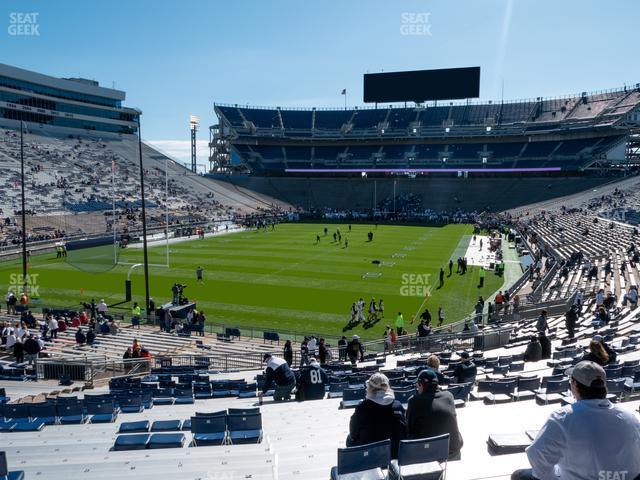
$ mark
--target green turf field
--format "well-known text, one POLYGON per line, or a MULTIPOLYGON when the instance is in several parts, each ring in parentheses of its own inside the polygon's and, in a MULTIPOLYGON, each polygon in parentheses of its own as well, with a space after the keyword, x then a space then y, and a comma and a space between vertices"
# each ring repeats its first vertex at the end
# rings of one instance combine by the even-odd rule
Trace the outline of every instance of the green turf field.
MULTIPOLYGON (((422 227, 353 225, 352 233, 348 233, 348 226, 327 224, 329 235, 323 236, 321 224, 281 224, 273 231, 249 231, 200 240, 196 239, 170 245, 171 268, 150 267, 150 294, 159 304, 170 300, 170 287, 176 281, 188 284, 185 294, 203 309, 209 321, 223 324, 331 334, 340 334, 348 323, 350 306, 361 297, 368 303, 372 296, 385 301, 385 318, 369 328, 359 325, 347 334, 358 333, 364 338, 380 338, 386 323, 392 323, 398 311, 402 311, 408 323, 423 301, 425 291, 431 292, 426 304, 435 318, 438 306, 442 304, 447 322, 458 320, 471 313, 478 295, 489 296, 503 286, 500 278, 488 273, 483 289, 478 288, 478 268, 470 267, 466 275, 459 275, 445 276, 445 287, 437 289, 439 268, 446 265, 449 258, 464 254, 472 226, 452 225, 438 228, 422 227), (348 248, 332 242, 332 234, 338 227, 349 242, 348 248), (203 284, 196 283, 195 268, 201 264, 205 271, 203 284), (374 232, 373 242, 367 242, 367 232, 374 232), (376 278, 362 278, 366 273, 382 275, 376 278), (372 260, 381 260, 382 266, 373 265, 372 260), (316 234, 321 234, 321 241, 316 245, 316 234)), ((39 298, 31 307, 52 306, 77 307, 80 301, 104 298, 111 304, 124 299, 124 282, 128 267, 120 265, 106 272, 96 272, 91 264, 91 257, 98 266, 112 261, 104 246, 93 250, 70 251, 67 261, 55 258, 55 253, 32 257, 29 272, 38 290, 39 298)), ((20 261, 0 264, 0 278, 11 285, 16 282, 10 275, 21 272, 20 261)), ((132 274, 134 300, 145 303, 142 268, 132 274)), ((120 262, 141 262, 142 250, 130 248, 120 251, 120 262)), ((164 246, 149 249, 149 264, 164 264, 166 251, 164 246)))

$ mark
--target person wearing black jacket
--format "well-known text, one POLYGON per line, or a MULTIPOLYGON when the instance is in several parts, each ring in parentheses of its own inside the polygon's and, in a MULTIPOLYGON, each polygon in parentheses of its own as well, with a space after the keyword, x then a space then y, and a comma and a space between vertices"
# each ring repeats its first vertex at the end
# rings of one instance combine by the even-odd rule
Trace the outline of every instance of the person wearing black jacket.
POLYGON ((551 357, 551 349, 552 347, 551 342, 544 332, 542 332, 542 331, 538 333, 538 338, 541 345, 542 351, 542 359, 550 359, 551 357))
POLYGON ((352 339, 347 345, 347 355, 352 365, 356 365, 359 355, 360 361, 363 361, 364 354, 364 350, 358 335, 353 335, 352 339))
POLYGON ((78 328, 78 329, 75 335, 75 339, 77 344, 79 345, 83 345, 86 341, 86 337, 81 328, 78 328))
POLYGON ((40 345, 36 338, 33 337, 33 335, 29 335, 28 339, 25 340, 24 345, 24 352, 25 352, 27 360, 30 366, 37 360, 39 352, 41 351, 40 345))
POLYGON ((324 338, 320 338, 319 340, 318 349, 318 354, 319 360, 321 365, 326 365, 329 354, 328 356, 328 349, 324 338))
POLYGON ((293 362, 293 350, 292 345, 290 340, 286 340, 283 351, 283 357, 289 366, 291 367, 293 362))
POLYGON ((267 363, 267 367, 265 371, 265 382, 261 392, 258 393, 261 398, 271 387, 275 382, 275 391, 273 397, 275 402, 290 400, 291 394, 296 384, 296 379, 294 374, 285 360, 281 358, 275 357, 268 353, 263 355, 263 363, 267 363))
POLYGON ((565 314, 565 324, 568 334, 569 338, 574 338, 575 334, 575 330, 578 319, 577 305, 574 304, 565 314))
POLYGON ((466 352, 462 352, 460 355, 462 361, 454 370, 452 376, 455 380, 457 384, 466 383, 475 381, 475 379, 477 372, 477 367, 470 358, 469 354, 466 352))
POLYGON ((433 370, 428 369, 421 371, 416 382, 417 393, 409 399, 406 416, 407 432, 408 439, 428 438, 449 433, 449 459, 459 458, 460 451, 463 445, 463 440, 459 431, 453 395, 449 392, 439 390, 439 384, 437 375, 433 370))
POLYGON ((374 373, 366 383, 367 390, 365 400, 357 406, 350 420, 349 433, 346 442, 346 446, 356 446, 391 439, 391 458, 397 458, 399 442, 406 438, 406 424, 404 416, 404 409, 399 401, 396 401, 393 391, 390 386, 388 378, 383 373, 374 373))
POLYGON ((525 362, 534 362, 538 361, 542 359, 542 347, 540 342, 537 336, 533 336, 529 344, 528 344, 523 358, 525 362))
POLYGON ((346 358, 347 340, 345 336, 342 336, 340 340, 338 341, 339 355, 339 361, 343 362, 347 359, 346 358))
POLYGON ((23 363, 24 361, 24 346, 21 339, 16 339, 16 341, 14 345, 13 346, 13 353, 15 360, 16 363, 23 363))
POLYGON ((319 400, 324 398, 325 394, 325 387, 329 382, 328 376, 315 358, 311 358, 309 367, 301 370, 297 385, 296 398, 298 401, 313 400, 319 400))

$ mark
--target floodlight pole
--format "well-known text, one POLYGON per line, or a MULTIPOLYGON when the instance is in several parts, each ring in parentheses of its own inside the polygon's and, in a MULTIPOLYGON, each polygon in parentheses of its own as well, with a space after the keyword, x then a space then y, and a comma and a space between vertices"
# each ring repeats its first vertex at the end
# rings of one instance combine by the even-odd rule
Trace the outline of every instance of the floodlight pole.
POLYGON ((165 216, 166 230, 165 234, 166 238, 166 259, 167 267, 169 267, 169 214, 168 210, 169 196, 169 172, 168 165, 169 159, 167 156, 165 159, 165 216))
POLYGON ((149 287, 148 258, 147 233, 146 216, 144 185, 144 173, 142 152, 141 129, 141 123, 140 118, 141 112, 138 113, 138 135, 140 182, 141 193, 142 213, 143 239, 143 260, 145 284, 145 309, 148 319, 149 313, 149 302, 150 298, 149 287))
POLYGON ((26 224, 25 197, 25 184, 24 161, 24 141, 23 137, 24 129, 24 123, 21 119, 20 124, 20 152, 21 174, 21 208, 22 230, 22 260, 23 282, 23 293, 26 293, 27 289, 27 247, 26 224))

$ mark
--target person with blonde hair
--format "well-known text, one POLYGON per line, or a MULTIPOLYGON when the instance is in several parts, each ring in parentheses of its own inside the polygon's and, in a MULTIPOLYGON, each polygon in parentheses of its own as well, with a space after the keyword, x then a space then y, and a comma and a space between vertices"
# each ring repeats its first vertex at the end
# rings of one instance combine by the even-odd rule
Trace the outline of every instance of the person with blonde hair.
POLYGON ((449 383, 449 378, 444 375, 440 370, 440 365, 441 367, 440 361, 438 355, 432 354, 427 358, 426 365, 427 367, 435 372, 437 376, 439 384, 441 385, 449 383))
POLYGON ((406 426, 402 404, 396 400, 387 376, 378 372, 371 375, 366 384, 366 396, 364 401, 357 406, 350 420, 349 433, 346 442, 347 446, 355 446, 390 439, 391 443, 391 458, 397 458, 399 442, 406 437, 406 426))
POLYGON ((610 357, 608 353, 601 342, 594 338, 589 345, 589 352, 584 356, 583 360, 591 361, 596 363, 601 366, 606 366, 610 361, 610 357))

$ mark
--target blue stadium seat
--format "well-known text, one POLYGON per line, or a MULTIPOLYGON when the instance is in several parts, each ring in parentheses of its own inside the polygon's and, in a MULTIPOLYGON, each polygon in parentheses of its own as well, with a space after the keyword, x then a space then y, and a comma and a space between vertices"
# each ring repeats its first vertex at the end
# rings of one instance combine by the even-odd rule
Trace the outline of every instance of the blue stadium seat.
POLYGON ((131 435, 118 435, 114 444, 114 450, 118 451, 131 450, 141 450, 146 449, 149 442, 150 434, 133 434, 131 435))
POLYGON ((232 444, 260 443, 262 439, 262 428, 261 413, 256 414, 240 415, 235 414, 227 416, 228 441, 232 444))
POLYGON ((484 399, 484 403, 488 405, 493 404, 510 402, 513 400, 512 395, 516 389, 518 381, 516 378, 511 380, 504 380, 493 382, 490 388, 490 392, 484 399))
POLYGON ((340 409, 350 408, 354 408, 358 405, 364 400, 365 396, 365 388, 348 388, 343 391, 343 395, 340 404, 340 409))
POLYGON ((186 436, 182 433, 156 433, 151 435, 148 446, 149 449, 176 448, 180 448, 184 446, 186 436))
POLYGON ((73 402, 65 402, 61 404, 59 402, 56 406, 56 411, 60 424, 81 424, 86 422, 87 418, 84 414, 81 402, 77 401, 73 402))
POLYGON ((29 408, 29 404, 23 404, 5 404, 3 407, 3 415, 6 420, 10 419, 16 422, 30 422, 29 408))
POLYGON ((30 417, 35 420, 41 421, 48 425, 52 425, 57 423, 57 414, 56 407, 54 403, 39 403, 35 404, 31 404, 29 410, 30 417))
POLYGON ((151 432, 181 431, 182 429, 182 420, 158 420, 153 422, 151 429, 151 432))
POLYGON ((92 416, 90 418, 90 423, 110 423, 115 421, 118 415, 118 411, 114 406, 113 402, 105 402, 103 403, 91 403, 87 405, 87 413, 92 416))
POLYGON ((11 431, 14 432, 34 432, 42 430, 44 428, 45 424, 43 421, 36 420, 29 422, 17 422, 14 427, 11 431))
POLYGON ((439 436, 430 438, 400 441, 397 460, 393 458, 389 464, 389 479, 398 480, 405 479, 438 480, 444 476, 449 455, 449 434, 444 434, 439 436))
POLYGON ((147 420, 140 420, 142 421, 125 422, 121 423, 119 428, 118 433, 137 433, 148 432, 150 428, 150 422, 147 420))
POLYGON ((14 428, 17 423, 13 421, 9 420, 3 420, 1 421, 0 422, 0 433, 7 432, 11 432, 14 428))
POLYGON ((518 378, 518 383, 516 391, 512 395, 513 400, 516 401, 530 400, 535 398, 536 392, 540 387, 540 378, 536 376, 532 377, 522 377, 518 378))
POLYGON ((118 399, 118 405, 120 410, 124 413, 140 413, 144 411, 144 407, 141 396, 135 396, 133 397, 122 398, 118 399))
POLYGON ((258 407, 250 407, 248 408, 228 408, 227 413, 229 415, 249 415, 256 414, 260 413, 260 408, 258 407))
POLYGON ((227 417, 226 416, 217 416, 211 417, 195 416, 190 418, 190 429, 193 434, 193 443, 195 446, 216 445, 221 445, 225 443, 227 437, 226 432, 227 417))
POLYGON ((537 393, 535 398, 537 403, 544 405, 556 403, 561 403, 569 389, 569 379, 561 379, 559 380, 548 380, 543 392, 537 393))
POLYGON ((338 449, 337 456, 337 466, 331 469, 331 480, 354 479, 366 478, 367 479, 377 479, 382 480, 386 478, 382 470, 387 469, 391 459, 390 440, 383 441, 359 446, 338 449))

